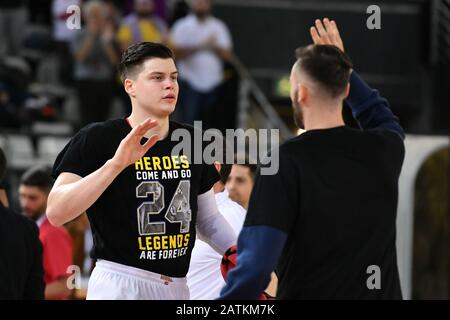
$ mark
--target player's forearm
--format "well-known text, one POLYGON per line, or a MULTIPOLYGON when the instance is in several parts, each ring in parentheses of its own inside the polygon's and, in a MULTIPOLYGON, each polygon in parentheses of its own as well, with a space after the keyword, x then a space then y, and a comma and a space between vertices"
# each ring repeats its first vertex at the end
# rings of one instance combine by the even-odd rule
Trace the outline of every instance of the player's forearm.
POLYGON ((404 132, 398 121, 398 118, 392 113, 387 100, 379 95, 378 91, 371 88, 363 81, 355 71, 353 71, 350 80, 350 93, 347 101, 352 111, 353 115, 363 129, 383 128, 397 133, 400 137, 404 138, 404 132))
POLYGON ((233 230, 229 224, 223 216, 217 211, 217 213, 208 217, 204 219, 199 220, 197 224, 198 235, 200 239, 208 243, 215 251, 221 255, 225 253, 227 249, 236 244, 237 237, 233 230))
POLYGON ((213 190, 212 189, 198 196, 198 210, 196 228, 197 226, 198 235, 200 239, 206 242, 217 252, 221 255, 223 255, 227 249, 236 244, 237 237, 234 231, 218 209, 213 190))
POLYGON ((50 222, 56 226, 60 226, 74 219, 87 210, 101 195, 121 172, 124 169, 112 160, 108 160, 102 167, 85 177, 75 182, 54 187, 50 193, 48 198, 47 209, 47 216, 50 222))

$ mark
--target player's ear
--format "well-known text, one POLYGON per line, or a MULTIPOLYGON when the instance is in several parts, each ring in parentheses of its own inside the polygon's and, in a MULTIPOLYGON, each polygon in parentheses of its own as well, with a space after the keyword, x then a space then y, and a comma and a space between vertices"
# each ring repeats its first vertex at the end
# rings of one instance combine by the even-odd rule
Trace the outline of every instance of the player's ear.
POLYGON ((344 99, 347 98, 350 92, 350 84, 348 83, 345 90, 345 94, 344 99))
POLYGON ((301 104, 299 105, 304 105, 306 100, 309 98, 309 90, 306 86, 302 84, 298 84, 299 88, 298 89, 298 99, 297 103, 301 104))
POLYGON ((134 81, 128 78, 127 77, 124 81, 124 88, 128 95, 135 97, 135 85, 134 81))

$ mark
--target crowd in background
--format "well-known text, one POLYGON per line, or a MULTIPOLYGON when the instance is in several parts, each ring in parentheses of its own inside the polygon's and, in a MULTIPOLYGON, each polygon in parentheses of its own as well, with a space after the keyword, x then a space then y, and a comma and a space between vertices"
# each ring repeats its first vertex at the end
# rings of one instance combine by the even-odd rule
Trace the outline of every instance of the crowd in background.
POLYGON ((129 114, 131 106, 129 100, 122 87, 116 69, 123 51, 131 44, 146 41, 163 43, 172 48, 176 54, 180 75, 180 94, 178 108, 173 119, 192 124, 194 120, 203 120, 204 126, 222 129, 235 127, 233 120, 223 124, 223 119, 237 106, 220 104, 225 79, 224 66, 228 65, 232 56, 232 40, 226 24, 211 14, 211 4, 209 0, 180 1, 156 0, 129 0, 123 1, 103 0, 59 0, 34 2, 23 0, 19 1, 1 1, 0 6, 0 36, 2 40, 0 47, 0 130, 29 128, 35 121, 65 121, 77 129, 89 123, 129 114))

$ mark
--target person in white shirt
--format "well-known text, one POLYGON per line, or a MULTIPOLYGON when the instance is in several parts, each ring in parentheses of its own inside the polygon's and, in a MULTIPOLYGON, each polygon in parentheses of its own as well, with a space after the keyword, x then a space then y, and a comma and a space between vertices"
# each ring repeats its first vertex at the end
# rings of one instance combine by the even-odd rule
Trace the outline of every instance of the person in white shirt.
MULTIPOLYGON (((220 270, 220 266, 222 258, 212 247, 202 240, 196 239, 195 245, 192 252, 190 265, 187 277, 187 282, 190 292, 190 299, 195 300, 212 300, 220 297, 220 291, 225 284, 220 270)), ((225 188, 225 184, 230 173, 232 165, 228 164, 220 164, 216 162, 215 166, 220 175, 220 179, 213 187, 218 208, 220 212, 232 228, 234 232, 238 235, 243 225, 245 218, 246 210, 237 203, 233 201, 229 198, 227 190, 225 188)))
POLYGON ((250 198, 254 183, 254 179, 255 175, 257 169, 255 164, 243 163, 245 164, 233 164, 231 171, 225 186, 229 193, 229 197, 240 205, 247 210, 249 204, 250 198))
POLYGON ((181 121, 192 125, 194 120, 202 120, 204 129, 212 127, 212 119, 214 115, 214 107, 217 102, 219 88, 224 79, 223 62, 231 60, 232 52, 232 40, 227 26, 219 19, 211 15, 211 5, 210 0, 190 0, 192 13, 176 22, 172 28, 171 39, 177 59, 180 78, 180 97, 178 107, 181 113, 181 121))

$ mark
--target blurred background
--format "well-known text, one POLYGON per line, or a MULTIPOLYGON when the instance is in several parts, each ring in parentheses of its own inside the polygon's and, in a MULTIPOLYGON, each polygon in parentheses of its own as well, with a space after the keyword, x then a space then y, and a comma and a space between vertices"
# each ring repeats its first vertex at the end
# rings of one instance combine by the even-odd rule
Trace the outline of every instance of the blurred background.
MULTIPOLYGON (((408 135, 406 143, 407 152, 400 185, 398 228, 399 265, 404 296, 409 299, 448 299, 450 287, 449 258, 450 250, 448 201, 450 105, 450 0, 329 1, 275 0, 208 0, 213 15, 226 26, 214 39, 223 44, 230 54, 220 57, 220 83, 192 84, 180 65, 181 94, 184 101, 200 91, 202 97, 210 94, 216 98, 208 113, 201 114, 199 118, 215 128, 278 128, 282 141, 296 135, 289 96, 289 73, 294 60, 295 48, 311 43, 309 29, 316 18, 328 17, 337 21, 346 50, 353 60, 355 68, 369 84, 387 98, 408 135), (368 30, 366 23, 371 15, 365 11, 371 4, 380 7, 381 29, 368 30)), ((130 106, 117 75, 116 66, 124 49, 132 43, 150 41, 165 43, 177 53, 196 38, 195 34, 183 35, 181 25, 190 13, 190 2, 175 0, 1 0, 0 5, 0 145, 8 156, 9 170, 4 184, 12 209, 21 212, 18 194, 20 177, 29 168, 39 164, 52 165, 56 156, 76 131, 87 123, 125 116, 130 112, 130 106)), ((88 227, 84 218, 80 223, 67 227, 74 240, 74 262, 84 268, 86 277, 90 273, 88 227)), ((182 121, 186 120, 181 104, 172 119, 182 121)), ((345 106, 344 117, 349 126, 356 125, 345 106)))

